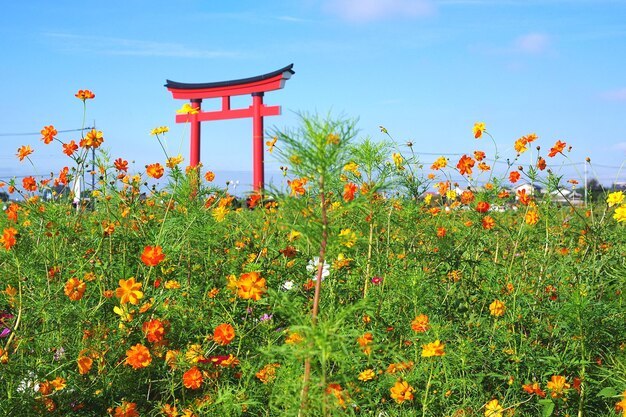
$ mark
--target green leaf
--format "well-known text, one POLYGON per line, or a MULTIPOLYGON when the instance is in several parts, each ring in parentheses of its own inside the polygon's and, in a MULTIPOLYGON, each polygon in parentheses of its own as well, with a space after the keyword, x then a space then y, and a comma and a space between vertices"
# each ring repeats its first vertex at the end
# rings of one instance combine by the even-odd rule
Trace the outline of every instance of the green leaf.
POLYGON ((607 387, 603 389, 596 395, 599 397, 609 398, 617 396, 620 393, 613 387, 607 387))
POLYGON ((554 402, 550 399, 542 399, 537 402, 543 406, 542 411, 542 417, 550 417, 552 414, 554 410, 555 406, 554 402))

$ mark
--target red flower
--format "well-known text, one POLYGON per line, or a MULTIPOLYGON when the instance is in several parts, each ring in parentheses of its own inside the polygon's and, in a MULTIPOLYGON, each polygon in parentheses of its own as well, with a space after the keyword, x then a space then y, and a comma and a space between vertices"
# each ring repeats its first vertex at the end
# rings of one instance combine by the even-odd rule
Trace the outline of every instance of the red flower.
POLYGON ((37 185, 35 180, 32 176, 28 176, 28 177, 23 178, 22 183, 23 181, 23 188, 28 191, 33 191, 33 192, 37 190, 37 185))
POLYGON ((40 132, 42 136, 41 140, 46 144, 47 144, 51 143, 58 132, 57 131, 52 124, 48 126, 45 126, 40 132))
POLYGON ((458 168, 461 175, 470 174, 472 174, 472 167, 474 166, 475 162, 472 158, 466 155, 463 155, 459 161, 457 165, 457 169, 458 168))
POLYGON ((222 345, 227 345, 231 343, 235 336, 235 331, 233 327, 227 323, 222 323, 215 328, 214 332, 213 339, 217 344, 222 345))
POLYGON ((476 211, 480 213, 486 213, 489 209, 490 206, 489 203, 482 201, 480 202, 478 202, 476 207, 476 211))
POLYGON ((195 390, 200 388, 203 382, 203 378, 202 373, 198 368, 194 366, 183 374, 183 384, 186 388, 195 390))
POLYGON ((84 101, 88 99, 93 99, 95 98, 95 94, 89 90, 79 90, 74 96, 84 101))
POLYGON ((72 155, 78 148, 78 146, 73 139, 69 143, 65 144, 62 145, 63 149, 63 153, 64 153, 69 156, 73 156, 72 155))
POLYGON ((557 140, 556 144, 550 150, 548 157, 553 157, 558 153, 562 153, 562 152, 566 145, 566 143, 559 140, 557 140))
POLYGON ((141 259, 144 264, 151 267, 157 265, 164 260, 165 256, 162 252, 162 248, 159 246, 146 246, 141 256, 141 259))
POLYGON ((121 159, 123 158, 119 158, 114 161, 114 165, 116 169, 116 170, 120 171, 127 172, 128 168, 128 161, 121 159))
POLYGON ((518 181, 520 177, 520 173, 517 171, 511 171, 509 175, 509 181, 512 183, 514 183, 518 181))
POLYGON ((9 250, 16 242, 15 235, 17 234, 17 230, 11 227, 10 227, 3 230, 3 234, 0 238, 0 244, 2 244, 5 246, 6 250, 9 250))
POLYGON ((344 185, 343 196, 343 198, 345 202, 349 202, 353 200, 355 198, 355 194, 358 190, 358 186, 356 184, 352 183, 348 183, 344 185))

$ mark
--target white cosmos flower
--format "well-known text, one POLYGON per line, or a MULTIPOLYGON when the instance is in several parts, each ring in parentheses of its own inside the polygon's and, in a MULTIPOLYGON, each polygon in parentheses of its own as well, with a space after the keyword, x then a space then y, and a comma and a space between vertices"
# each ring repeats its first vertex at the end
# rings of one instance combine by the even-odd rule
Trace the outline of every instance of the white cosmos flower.
MULTIPOLYGON (((314 257, 312 260, 311 259, 306 267, 307 271, 314 274, 312 278, 314 282, 317 278, 317 272, 320 261, 319 257, 314 257)), ((324 262, 322 270, 322 280, 328 276, 329 276, 330 272, 330 265, 325 262, 324 262)))

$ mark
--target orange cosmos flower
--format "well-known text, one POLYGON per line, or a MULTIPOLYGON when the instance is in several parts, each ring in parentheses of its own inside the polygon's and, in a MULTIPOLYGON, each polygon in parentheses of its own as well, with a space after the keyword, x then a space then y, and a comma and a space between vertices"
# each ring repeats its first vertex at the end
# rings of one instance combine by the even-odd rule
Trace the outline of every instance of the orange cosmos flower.
POLYGON ((266 141, 266 145, 268 146, 268 152, 271 153, 273 152, 273 149, 276 143, 278 138, 276 137, 272 137, 274 138, 270 141, 266 141))
POLYGON ((443 227, 439 227, 437 230, 437 237, 442 238, 446 236, 447 230, 443 227))
POLYGON ((18 152, 16 156, 18 157, 20 161, 23 161, 25 157, 26 159, 31 153, 32 155, 33 151, 30 146, 31 145, 24 145, 17 149, 17 153, 18 152))
POLYGON ((519 139, 517 139, 514 144, 514 149, 517 151, 518 155, 528 150, 527 146, 526 148, 527 142, 524 137, 519 139))
POLYGON ((466 191, 463 191, 460 197, 462 203, 467 205, 474 201, 475 197, 472 191, 468 190, 464 190, 466 191))
POLYGON ((1 237, 0 238, 0 244, 4 245, 6 250, 10 250, 12 248, 11 247, 15 245, 16 241, 15 237, 17 233, 16 229, 12 227, 8 227, 10 228, 5 228, 1 237))
POLYGON ((287 181, 289 187, 291 188, 290 195, 296 196, 300 195, 304 195, 305 191, 304 187, 308 181, 308 178, 304 177, 299 179, 295 179, 292 181, 287 181))
POLYGON ((139 299, 143 298, 143 292, 141 291, 142 283, 135 282, 135 278, 132 277, 127 280, 119 279, 119 286, 116 290, 115 293, 118 298, 120 298, 120 304, 125 304, 129 302, 134 305, 137 305, 139 299))
POLYGON ((506 307, 503 302, 500 301, 496 299, 489 306, 490 314, 495 317, 499 317, 503 315, 506 309, 506 307))
POLYGON ((480 169, 482 171, 487 171, 491 169, 491 167, 485 163, 484 162, 480 162, 478 165, 478 169, 480 169))
POLYGON ((114 161, 114 163, 115 169, 119 171, 127 172, 128 168, 128 161, 121 159, 123 158, 119 158, 114 161))
POLYGON ((357 342, 362 348, 363 353, 367 354, 368 356, 371 352, 371 347, 369 346, 373 341, 373 336, 371 332, 368 332, 357 338, 357 342))
POLYGON ((513 183, 517 182, 520 178, 520 173, 517 171, 511 171, 509 175, 509 180, 512 184, 513 183))
POLYGON ((476 122, 473 127, 473 129, 474 137, 477 139, 481 137, 483 133, 484 131, 485 133, 486 129, 485 123, 481 122, 476 122))
POLYGON ((537 381, 532 384, 526 384, 522 385, 523 390, 529 394, 537 394, 540 398, 545 398, 546 394, 545 392, 541 390, 540 385, 537 381))
POLYGON ((165 256, 162 252, 162 248, 158 245, 153 247, 151 246, 145 246, 144 250, 141 256, 141 259, 144 264, 150 267, 156 266, 164 260, 165 256))
POLYGON ((79 144, 81 148, 97 148, 104 142, 103 134, 101 131, 97 131, 93 129, 89 132, 88 132, 84 139, 81 140, 79 144))
POLYGON ((209 171, 208 170, 205 174, 204 178, 205 178, 207 182, 210 182, 214 180, 215 178, 215 174, 213 172, 209 171))
POLYGON ((202 373, 198 368, 199 367, 194 366, 183 374, 183 384, 186 388, 194 390, 200 388, 203 382, 203 378, 202 373))
POLYGON ((114 417, 138 417, 141 415, 136 411, 137 404, 132 402, 123 401, 121 406, 117 406, 115 409, 114 417))
POLYGON ((241 275, 238 281, 236 281, 237 289, 237 295, 244 299, 251 299, 258 301, 265 292, 267 292, 266 281, 265 279, 260 277, 260 275, 256 272, 249 272, 241 275))
POLYGON ((235 330, 231 325, 226 323, 222 323, 216 327, 214 331, 213 340, 218 344, 223 346, 231 343, 235 336, 235 330))
POLYGON ((276 370, 280 367, 280 363, 268 363, 254 375, 264 384, 266 384, 274 381, 276 376, 276 370))
POLYGON ((146 166, 146 174, 150 177, 155 178, 153 179, 158 179, 162 177, 164 173, 164 168, 158 163, 154 163, 156 164, 151 164, 146 166))
POLYGON ((89 90, 78 90, 78 92, 74 96, 84 101, 88 99, 93 99, 95 98, 95 94, 89 90))
POLYGON ((330 383, 326 389, 325 392, 327 394, 331 394, 336 398, 338 403, 340 407, 345 408, 346 401, 347 397, 347 395, 343 390, 341 386, 341 385, 334 383, 330 383))
POLYGON ((47 144, 51 143, 58 132, 57 131, 52 124, 48 126, 45 126, 40 132, 42 136, 41 140, 46 144, 47 144))
POLYGON ((548 157, 552 157, 556 156, 557 153, 562 153, 562 152, 566 145, 566 143, 559 140, 557 140, 556 144, 550 150, 548 157))
POLYGON ((13 221, 17 223, 18 219, 17 213, 19 209, 19 206, 15 203, 11 203, 10 205, 5 212, 6 212, 7 216, 8 219, 13 221))
POLYGON ((405 401, 411 401, 414 399, 413 392, 415 391, 413 387, 406 382, 400 379, 395 384, 390 390, 391 394, 391 398, 392 398, 399 404, 405 401))
POLYGON ((551 398, 557 398, 565 396, 566 393, 564 392, 570 388, 570 384, 566 382, 565 376, 556 375, 551 377, 551 380, 547 383, 547 387, 551 392, 551 398))
POLYGON ((65 144, 62 145, 63 150, 63 154, 64 153, 69 156, 72 156, 74 152, 78 149, 78 146, 73 139, 69 143, 65 144))
POLYGON ((83 281, 76 278, 70 278, 66 283, 64 288, 64 292, 67 297, 72 301, 76 301, 80 300, 83 296, 86 289, 86 285, 83 281))
POLYGON ((466 155, 463 155, 460 159, 457 165, 457 169, 458 168, 461 175, 463 175, 468 174, 468 175, 472 174, 472 167, 474 166, 475 162, 472 158, 466 155))
POLYGON ((130 348, 126 353, 126 359, 125 364, 129 365, 136 369, 144 368, 150 365, 152 358, 149 351, 146 347, 141 344, 137 344, 130 348))
POLYGON ((22 182, 23 184, 23 188, 27 191, 31 191, 33 192, 37 190, 37 185, 35 180, 32 176, 28 176, 28 177, 23 178, 22 182))
POLYGON ((436 170, 442 169, 443 168, 447 166, 447 159, 443 156, 441 156, 432 164, 431 169, 436 170))
POLYGON ((536 165, 539 170, 545 170, 546 166, 546 160, 541 157, 539 157, 536 165))
POLYGON ((517 196, 521 204, 526 205, 528 205, 532 199, 530 195, 526 194, 526 189, 525 189, 518 190, 517 195, 517 196))
POLYGON ((487 215, 487 216, 484 217, 481 222, 483 229, 488 230, 490 230, 494 228, 495 226, 495 221, 492 217, 487 215))
POLYGON ((423 357, 444 356, 445 354, 444 349, 445 345, 438 340, 434 341, 436 342, 429 343, 425 345, 422 345, 422 351, 421 356, 423 357))
POLYGON ((77 360, 78 369, 80 374, 83 375, 89 373, 90 369, 91 369, 93 364, 93 360, 89 357, 80 355, 77 360))
POLYGON ((358 190, 358 186, 356 184, 352 183, 348 183, 344 185, 343 196, 343 198, 345 202, 349 202, 353 200, 355 198, 355 194, 358 190))
POLYGON ((159 342, 163 340, 165 332, 164 326, 162 321, 158 319, 153 319, 142 324, 142 330, 146 336, 147 340, 151 343, 159 342))
POLYGON ((412 330, 418 333, 426 332, 429 328, 429 319, 427 315, 421 314, 417 316, 416 316, 414 320, 411 322, 411 326, 412 330))
POLYGON ((478 161, 482 161, 486 156, 485 152, 481 151, 474 151, 474 158, 478 161))
POLYGON ((537 212, 535 210, 531 210, 526 213, 525 218, 525 222, 529 225, 533 225, 537 224, 539 220, 539 216, 537 212))
POLYGON ((480 213, 486 213, 489 209, 490 207, 489 203, 483 201, 479 201, 481 202, 478 202, 476 207, 476 211, 480 213))

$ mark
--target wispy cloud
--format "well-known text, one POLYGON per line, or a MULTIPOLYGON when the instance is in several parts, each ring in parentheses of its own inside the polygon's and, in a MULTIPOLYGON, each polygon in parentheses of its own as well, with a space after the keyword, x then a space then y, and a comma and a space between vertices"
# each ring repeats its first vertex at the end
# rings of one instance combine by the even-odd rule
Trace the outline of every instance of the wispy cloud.
POLYGON ((486 45, 470 45, 470 50, 487 55, 500 55, 509 56, 532 55, 541 55, 547 53, 550 49, 551 42, 549 35, 534 32, 521 35, 514 39, 507 45, 500 46, 486 45))
POLYGON ((216 50, 197 49, 179 43, 147 41, 141 40, 120 38, 76 35, 64 33, 52 33, 43 33, 46 38, 57 42, 54 46, 66 52, 83 53, 93 53, 105 55, 112 55, 158 57, 197 58, 207 58, 236 57, 240 55, 236 52, 216 50))
POLYGON ((612 149, 614 150, 626 152, 626 141, 622 141, 624 142, 619 142, 613 145, 612 149))
POLYGON ((299 23, 309 23, 313 21, 311 20, 297 17, 282 15, 284 16, 276 16, 276 19, 279 20, 288 22, 299 23))
POLYGON ((626 88, 620 88, 622 89, 617 89, 605 92, 600 95, 602 99, 608 100, 611 101, 626 101, 626 88))
POLYGON ((547 35, 539 33, 530 33, 519 37, 514 41, 513 48, 513 52, 519 52, 527 54, 541 54, 547 51, 549 47, 549 39, 547 35))
POLYGON ((356 22, 368 22, 401 16, 406 17, 420 17, 432 15, 435 11, 435 6, 432 0, 325 0, 323 6, 324 10, 346 20, 356 22))

